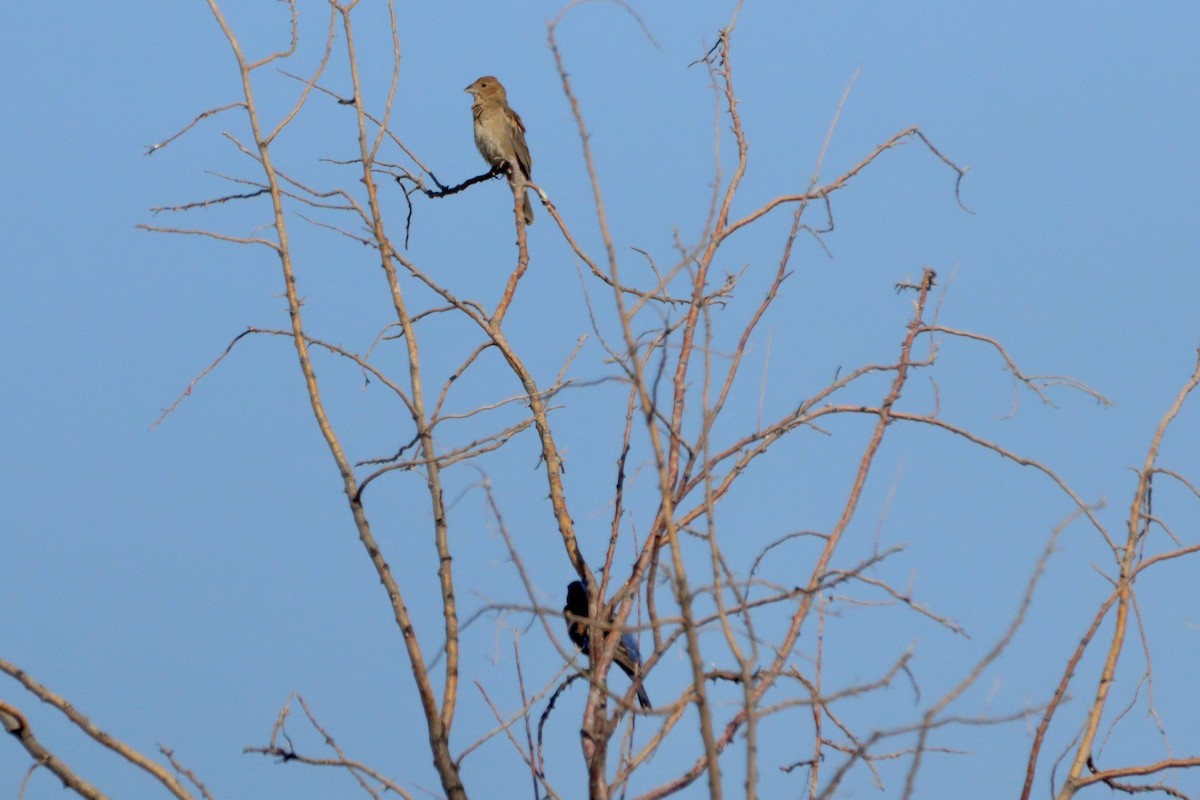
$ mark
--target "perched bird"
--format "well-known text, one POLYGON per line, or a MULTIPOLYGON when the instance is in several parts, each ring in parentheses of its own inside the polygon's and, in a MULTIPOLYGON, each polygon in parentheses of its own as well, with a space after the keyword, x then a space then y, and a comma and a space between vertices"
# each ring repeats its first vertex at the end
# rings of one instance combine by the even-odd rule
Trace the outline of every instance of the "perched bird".
MULTIPOLYGON (((590 653, 587 618, 588 614, 588 595, 583 583, 575 580, 567 586, 567 602, 563 610, 567 623, 568 637, 579 649, 590 657, 590 653)), ((630 633, 625 632, 621 634, 613 660, 632 681, 639 672, 642 660, 637 642, 630 633)), ((644 686, 638 685, 637 695, 640 706, 646 710, 652 707, 644 686)))
MULTIPOLYGON (((532 161, 525 139, 525 128, 518 114, 509 107, 504 87, 495 77, 485 76, 478 79, 464 90, 473 96, 474 138, 480 154, 491 167, 509 171, 510 180, 515 180, 517 170, 526 181, 530 180, 532 161)), ((524 215, 526 224, 533 224, 533 211, 527 194, 524 198, 524 215)))

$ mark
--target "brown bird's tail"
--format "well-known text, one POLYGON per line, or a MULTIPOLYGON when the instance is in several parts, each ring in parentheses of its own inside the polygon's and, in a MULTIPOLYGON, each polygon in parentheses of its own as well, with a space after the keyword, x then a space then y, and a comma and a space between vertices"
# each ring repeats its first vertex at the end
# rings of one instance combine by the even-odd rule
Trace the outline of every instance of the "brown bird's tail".
POLYGON ((524 216, 526 225, 531 225, 534 221, 534 216, 532 206, 527 191, 524 197, 524 216))

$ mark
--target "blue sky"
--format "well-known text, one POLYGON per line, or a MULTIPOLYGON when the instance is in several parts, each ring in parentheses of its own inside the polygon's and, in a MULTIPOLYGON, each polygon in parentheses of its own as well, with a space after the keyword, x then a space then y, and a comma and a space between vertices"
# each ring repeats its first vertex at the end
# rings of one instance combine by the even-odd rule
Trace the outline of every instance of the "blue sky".
MULTIPOLYGON (((221 132, 247 139, 234 112, 207 121, 151 158, 143 153, 204 110, 239 99, 231 53, 203 3, 149 6, 33 4, 6 22, 0 288, 3 455, 0 459, 0 657, 16 662, 120 738, 147 752, 166 743, 222 797, 344 796, 356 790, 346 777, 240 754, 242 746, 263 744, 288 692, 301 692, 350 753, 414 788, 435 784, 402 646, 350 519, 286 339, 249 338, 158 428, 149 425, 245 326, 286 326, 277 263, 264 251, 134 229, 140 223, 210 227, 245 236, 264 221, 263 206, 227 205, 191 219, 149 210, 230 192, 218 174, 258 177, 221 132)), ((854 80, 821 173, 829 180, 894 133, 916 123, 954 161, 970 168, 957 207, 953 173, 915 142, 888 153, 836 197, 828 252, 802 238, 782 297, 758 334, 731 431, 752 427, 764 368, 768 417, 822 386, 838 370, 893 357, 912 304, 892 284, 931 265, 947 286, 941 322, 997 337, 1028 373, 1072 375, 1114 401, 1107 409, 1084 395, 1056 389, 1052 409, 1025 393, 1014 417, 1012 380, 987 348, 947 341, 937 375, 944 416, 1054 468, 1118 533, 1151 432, 1193 367, 1200 338, 1200 208, 1198 7, 1193 4, 748 4, 736 21, 733 68, 752 159, 734 215, 806 185, 845 88, 854 80)), ((1042 478, 931 430, 893 429, 842 557, 847 567, 880 541, 909 547, 879 574, 968 627, 967 641, 894 609, 845 608, 826 646, 844 681, 866 680, 912 645, 925 700, 946 689, 1004 630, 1046 537, 1072 506, 1042 478)), ((564 21, 558 37, 584 111, 626 275, 644 267, 633 245, 670 262, 674 232, 689 243, 699 234, 713 178, 713 98, 698 59, 733 13, 730 3, 635 4, 655 43, 616 4, 584 4, 564 21)), ((484 73, 500 77, 527 127, 537 180, 592 253, 600 246, 578 138, 545 39, 555 3, 472 3, 400 9, 403 54, 394 130, 447 184, 480 173, 464 87, 484 73)), ((1111 566, 1098 536, 1078 525, 1063 535, 1024 631, 960 711, 1000 713, 1043 701, 1107 587, 1094 568, 1111 566)), ((841 419, 824 434, 801 431, 759 464, 721 513, 745 560, 778 533, 831 526, 870 423, 841 419)), ((417 198, 410 255, 464 295, 495 303, 514 259, 508 190, 496 181, 438 202, 417 198)), ((293 217, 309 329, 361 353, 388 318, 379 270, 359 247, 293 217)), ((1200 641, 1194 562, 1179 561, 1149 576, 1141 590, 1160 707, 1177 754, 1200 751, 1191 680, 1200 641)), ((540 208, 530 270, 505 329, 542 380, 550 380, 588 327, 576 262, 540 208)), ((570 495, 588 558, 598 563, 606 538, 622 391, 605 387, 564 395, 560 421, 570 495)), ((532 437, 482 461, 545 605, 556 608, 571 572, 547 511, 532 437)), ((526 602, 470 469, 460 468, 448 484, 464 614, 494 602, 526 602)), ((956 733, 968 755, 931 758, 917 796, 940 796, 969 779, 1010 798, 1021 779, 1029 732, 1020 724, 956 733)), ((563 663, 541 627, 513 614, 482 617, 465 641, 472 673, 511 710, 512 632, 536 680, 550 681, 563 663)), ((329 400, 355 459, 391 453, 408 435, 394 404, 342 364, 318 357, 329 400)), ((414 597, 434 586, 421 481, 411 475, 388 482, 371 506, 383 544, 414 597)), ((0 681, 0 697, 25 709, 45 743, 114 797, 158 797, 155 785, 89 744, 10 681, 0 681)), ((316 160, 353 157, 352 114, 316 97, 277 149, 300 174, 329 184, 358 185, 347 169, 316 160)), ((236 3, 225 9, 249 52, 261 53, 287 42, 284 5, 236 3)), ((367 3, 358 29, 368 106, 383 106, 390 40, 367 3)), ((730 245, 727 269, 774 266, 789 217, 781 212, 730 245)), ((1163 448, 1163 466, 1200 478, 1200 415, 1187 407, 1163 448)), ((1114 761, 1153 760, 1164 752, 1142 709, 1109 742, 1114 761)), ((465 776, 526 780, 499 739, 466 761, 465 776)), ((1200 514, 1179 487, 1162 486, 1155 506, 1191 544, 1200 514)), ((796 758, 782 720, 778 751, 764 752, 764 793, 799 792, 802 778, 773 771, 796 758)), ((916 713, 912 694, 896 686, 876 704, 846 710, 861 726, 916 713)), ((573 720, 557 719, 559 784, 568 790, 581 775, 573 720)), ((461 408, 516 392, 492 366, 454 398, 461 408)), ((304 6, 298 72, 318 57, 326 11, 304 6)), ((464 686, 460 747, 493 723, 475 688, 464 686)), ((462 358, 458 329, 430 327, 425 356, 434 364, 462 358)), ((15 796, 28 762, 10 742, 0 747, 0 795, 15 796)), ((650 676, 650 694, 667 697, 687 673, 677 653, 650 676)), ((647 780, 672 775, 695 754, 688 739, 652 762, 647 780)), ((1091 684, 1086 676, 1049 749, 1065 747, 1091 684)), ((266 111, 279 113, 295 84, 262 74, 266 111)), ((581 378, 606 371, 594 338, 574 366, 581 378)), ((1135 646, 1117 690, 1127 702, 1143 667, 1135 646)), ((43 773, 25 797, 59 797, 62 789, 43 773)), ((335 59, 327 83, 346 92, 344 63, 335 59)), ((932 390, 913 387, 912 408, 928 409, 932 390)), ((384 205, 400 217, 403 200, 393 189, 384 205)), ((806 551, 785 554, 805 576, 806 551)), ((722 152, 728 169, 730 134, 721 120, 722 152)), ((865 777, 847 791, 874 793, 865 777)), ((882 795, 899 794, 894 771, 882 795)), ((436 606, 417 609, 431 626, 436 606)))

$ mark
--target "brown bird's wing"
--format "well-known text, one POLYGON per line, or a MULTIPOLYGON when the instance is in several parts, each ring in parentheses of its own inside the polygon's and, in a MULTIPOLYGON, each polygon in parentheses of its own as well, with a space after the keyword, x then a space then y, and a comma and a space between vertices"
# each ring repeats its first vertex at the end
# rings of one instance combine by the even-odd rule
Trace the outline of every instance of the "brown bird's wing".
POLYGON ((525 139, 525 128, 519 115, 512 109, 508 108, 507 120, 509 124, 515 154, 522 172, 527 180, 531 179, 532 160, 525 139))

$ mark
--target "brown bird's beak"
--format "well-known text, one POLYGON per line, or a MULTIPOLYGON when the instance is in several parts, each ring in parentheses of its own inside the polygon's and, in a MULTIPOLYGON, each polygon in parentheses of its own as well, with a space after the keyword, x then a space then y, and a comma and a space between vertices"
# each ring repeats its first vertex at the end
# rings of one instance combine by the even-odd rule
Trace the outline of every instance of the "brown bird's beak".
POLYGON ((470 85, 464 89, 464 92, 470 93, 472 92, 472 88, 475 84, 470 85))

